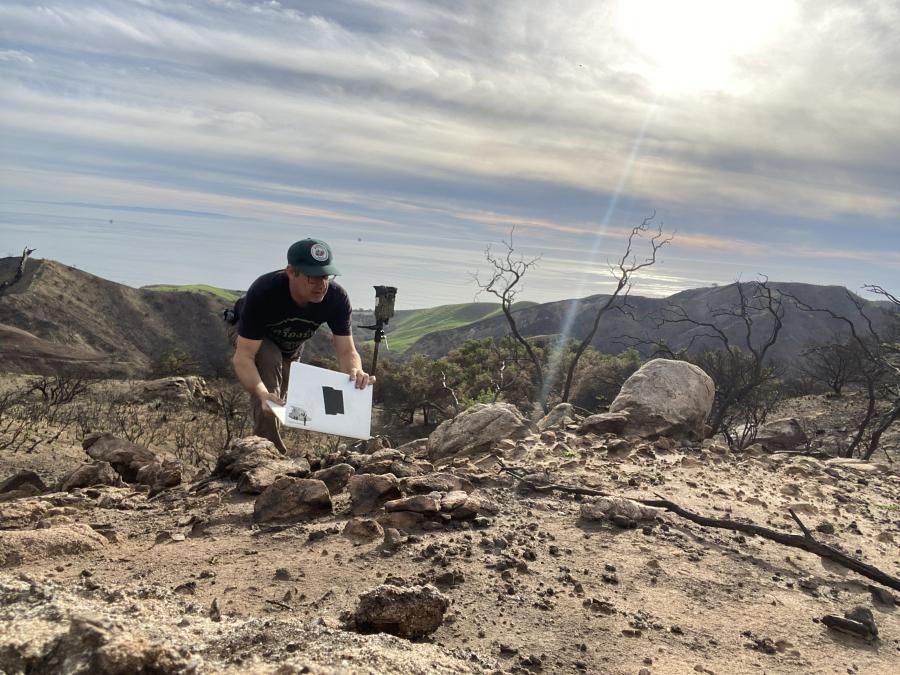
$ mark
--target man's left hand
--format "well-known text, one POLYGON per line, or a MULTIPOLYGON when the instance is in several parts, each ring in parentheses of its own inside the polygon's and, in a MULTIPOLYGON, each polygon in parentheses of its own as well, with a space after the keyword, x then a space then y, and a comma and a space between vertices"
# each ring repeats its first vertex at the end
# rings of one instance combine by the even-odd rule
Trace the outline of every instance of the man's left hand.
POLYGON ((374 384, 376 380, 375 376, 370 376, 361 369, 353 368, 349 374, 350 380, 355 380, 355 387, 358 389, 365 389, 369 384, 374 384))

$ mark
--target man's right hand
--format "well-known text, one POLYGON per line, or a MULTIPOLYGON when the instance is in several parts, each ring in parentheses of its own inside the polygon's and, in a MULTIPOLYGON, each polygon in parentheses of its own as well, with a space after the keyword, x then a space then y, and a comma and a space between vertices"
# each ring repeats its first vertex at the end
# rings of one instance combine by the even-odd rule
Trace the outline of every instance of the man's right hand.
POLYGON ((275 417, 275 414, 266 402, 269 401, 281 406, 285 405, 285 401, 274 394, 266 391, 265 394, 258 395, 258 398, 263 414, 271 417, 275 417))

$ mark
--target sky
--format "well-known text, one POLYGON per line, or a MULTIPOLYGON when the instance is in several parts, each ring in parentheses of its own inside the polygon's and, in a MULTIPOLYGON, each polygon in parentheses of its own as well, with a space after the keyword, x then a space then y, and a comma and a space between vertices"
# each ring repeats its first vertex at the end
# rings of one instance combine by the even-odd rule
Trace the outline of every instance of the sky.
MULTIPOLYGON (((516 255, 541 259, 527 274, 519 298, 541 302, 609 292, 613 283, 607 265, 621 256, 629 230, 650 216, 675 238, 635 280, 634 295, 665 296, 685 289, 757 278, 859 287, 869 282, 900 291, 900 3, 895 0, 802 1, 788 0, 545 0, 182 1, 6 0, 0 5, 0 257, 34 246, 36 257, 53 259, 128 285, 204 283, 242 290, 263 272, 283 267, 289 244, 310 235, 330 242, 354 307, 373 307, 373 284, 398 286, 398 309, 492 299, 478 291, 473 274, 486 275, 485 248, 500 251, 512 235, 516 255)), ((646 256, 646 243, 637 242, 636 256, 646 256)))

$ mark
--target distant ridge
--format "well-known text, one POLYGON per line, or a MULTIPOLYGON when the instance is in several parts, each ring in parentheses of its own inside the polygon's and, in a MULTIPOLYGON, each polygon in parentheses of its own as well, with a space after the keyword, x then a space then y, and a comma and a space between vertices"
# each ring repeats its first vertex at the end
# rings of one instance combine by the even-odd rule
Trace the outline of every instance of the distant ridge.
POLYGON ((225 289, 203 284, 192 284, 188 285, 151 285, 140 287, 140 290, 163 292, 188 292, 209 295, 219 298, 228 302, 234 302, 244 293, 241 291, 225 289))
MULTIPOLYGON (((501 315, 500 305, 496 303, 469 303, 444 305, 431 308, 414 310, 399 310, 388 324, 387 336, 391 349, 400 352, 405 351, 420 338, 430 333, 453 329, 496 316, 501 315)), ((514 312, 537 304, 532 302, 518 302, 513 307, 514 312)))
MULTIPOLYGON (((45 373, 76 367, 82 372, 100 376, 145 376, 160 357, 175 350, 188 354, 208 375, 225 375, 229 372, 231 350, 220 313, 241 293, 204 285, 162 286, 134 289, 51 260, 29 259, 22 279, 0 297, 0 372, 45 373)), ((498 304, 471 303, 397 312, 388 325, 387 336, 392 356, 421 352, 437 359, 470 339, 504 337, 510 332, 498 304)), ((637 322, 616 311, 606 314, 593 346, 604 353, 619 353, 627 346, 627 336, 656 335, 676 349, 686 346, 698 331, 685 325, 665 325, 658 329, 651 316, 667 302, 678 303, 699 319, 709 320, 711 308, 737 302, 737 286, 733 285, 688 290, 664 299, 633 296, 629 299, 637 322)), ((514 309, 521 332, 527 337, 557 336, 565 313, 576 303, 572 336, 584 335, 597 307, 607 296, 600 295, 582 299, 545 303, 518 303, 514 309)), ((846 338, 845 325, 823 314, 808 314, 788 306, 782 338, 773 350, 773 358, 790 363, 809 346, 846 338)), ((843 287, 771 282, 773 288, 799 296, 811 305, 829 308, 848 317, 858 316, 843 287)), ((330 334, 323 327, 305 347, 304 361, 322 355, 333 356, 330 334)), ((372 310, 353 310, 354 337, 359 345, 371 340, 372 333, 359 327, 374 322, 372 310)), ((865 301, 877 326, 884 326, 890 313, 885 302, 865 301)), ((18 257, 0 258, 0 280, 15 274, 18 257)), ((736 319, 723 326, 735 344, 740 344, 741 326, 736 319)), ((646 357, 649 348, 639 348, 646 357)))
MULTIPOLYGON (((64 369, 97 376, 131 376, 147 373, 156 359, 172 351, 183 351, 207 372, 223 368, 229 351, 221 315, 226 301, 211 295, 196 293, 162 293, 128 287, 51 260, 29 259, 25 275, 0 298, 0 371, 50 374, 64 369)), ((19 258, 1 258, 0 278, 6 278, 14 272, 19 258)))
MULTIPOLYGON (((630 296, 629 300, 635 320, 620 312, 607 312, 591 345, 603 353, 619 354, 632 342, 627 336, 638 337, 651 335, 665 341, 674 349, 685 349, 694 337, 693 349, 719 348, 721 343, 695 339, 703 330, 683 324, 666 324, 658 328, 652 315, 668 303, 683 306, 693 318, 712 322, 711 308, 739 305, 736 283, 731 285, 685 290, 667 298, 649 298, 630 296)), ((846 339, 849 335, 845 324, 824 314, 801 312, 786 302, 784 325, 778 341, 770 353, 773 359, 787 363, 793 363, 805 349, 815 345, 846 339)), ((519 331, 526 337, 557 337, 564 318, 572 303, 576 304, 571 336, 579 339, 588 332, 597 308, 608 296, 597 295, 577 300, 569 300, 540 304, 520 309, 516 314, 519 331)), ((427 334, 410 346, 409 353, 421 352, 433 358, 445 355, 451 349, 471 339, 499 338, 509 333, 508 325, 503 315, 488 317, 467 325, 427 334)), ((813 306, 826 307, 853 320, 861 330, 863 322, 844 287, 770 281, 770 287, 783 293, 793 294, 813 306)), ((718 320, 733 345, 743 347, 743 324, 736 318, 718 320)), ((884 328, 890 313, 887 303, 862 300, 877 327, 884 328)), ((637 348, 645 357, 652 353, 652 348, 646 346, 637 348)), ((755 328, 762 330, 760 319, 755 328)))

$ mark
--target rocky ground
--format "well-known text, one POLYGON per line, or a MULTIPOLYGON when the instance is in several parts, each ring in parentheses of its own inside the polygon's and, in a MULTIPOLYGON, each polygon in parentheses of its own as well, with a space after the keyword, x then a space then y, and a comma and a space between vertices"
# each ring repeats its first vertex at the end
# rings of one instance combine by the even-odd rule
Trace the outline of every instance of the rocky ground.
MULTIPOLYGON (((900 476, 896 464, 773 454, 756 447, 735 455, 716 442, 646 441, 588 429, 572 418, 534 428, 500 412, 491 422, 496 440, 467 446, 418 442, 395 449, 342 449, 323 458, 285 460, 257 441, 245 440, 219 462, 212 475, 163 489, 159 470, 143 485, 128 473, 127 444, 95 439, 90 461, 110 464, 109 484, 52 491, 0 501, 0 672, 557 673, 890 673, 900 664, 900 594, 820 557, 753 536, 698 526, 668 512, 639 513, 612 519, 598 514, 592 497, 532 489, 501 468, 500 462, 520 469, 536 486, 549 482, 592 488, 624 497, 653 499, 657 494, 706 516, 749 521, 778 531, 800 533, 787 511, 791 507, 816 537, 897 577, 900 573, 900 476), (877 633, 849 634, 825 626, 822 617, 851 615, 868 622, 867 610, 877 633)), ((0 455, 0 479, 26 467, 36 468, 48 484, 89 456, 70 447, 60 454, 0 455)))

